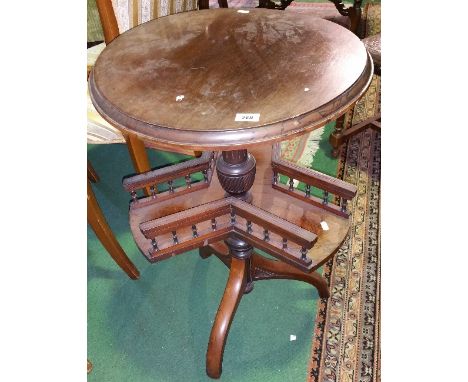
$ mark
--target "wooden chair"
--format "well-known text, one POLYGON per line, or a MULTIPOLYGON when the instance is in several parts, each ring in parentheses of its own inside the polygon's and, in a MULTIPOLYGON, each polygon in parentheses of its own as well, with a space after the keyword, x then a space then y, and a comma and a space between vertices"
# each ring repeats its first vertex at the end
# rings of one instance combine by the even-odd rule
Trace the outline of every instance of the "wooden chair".
MULTIPOLYGON (((381 113, 379 112, 371 117, 344 130, 344 116, 337 121, 335 129, 330 138, 330 143, 333 147, 332 154, 334 157, 338 157, 339 150, 342 144, 346 142, 353 136, 368 128, 371 128, 379 132, 381 128, 381 113)), ((381 72, 381 33, 373 36, 370 36, 362 40, 373 60, 374 64, 374 74, 380 76, 381 72)))
POLYGON ((345 16, 349 18, 350 24, 349 29, 357 35, 359 27, 361 21, 362 7, 362 0, 353 0, 353 4, 351 6, 347 6, 343 4, 343 0, 329 0, 334 4, 340 15, 345 16))
MULTIPOLYGON (((361 21, 362 7, 363 0, 353 0, 353 3, 345 5, 342 0, 328 0, 334 5, 334 9, 330 12, 331 9, 325 9, 331 7, 325 7, 316 15, 342 25, 350 30, 357 35, 359 30, 359 26, 361 21)), ((264 8, 282 10, 288 10, 301 13, 304 11, 302 10, 294 9, 289 7, 294 0, 280 0, 280 2, 271 0, 259 0, 258 8, 264 8)), ((227 0, 218 0, 219 8, 228 8, 228 4, 227 0)), ((305 10, 305 12, 309 12, 309 10, 305 10)))
POLYGON ((99 181, 99 177, 91 165, 88 160, 87 169, 87 216, 88 222, 98 238, 113 259, 128 276, 132 279, 138 279, 140 274, 138 270, 127 256, 115 237, 108 224, 97 201, 91 186, 91 182, 95 183, 99 181))
MULTIPOLYGON (((161 0, 126 0, 122 1, 112 0, 96 0, 97 7, 104 35, 105 42, 88 49, 88 75, 95 61, 104 48, 108 44, 121 33, 142 23, 158 17, 185 11, 208 8, 208 0, 199 1, 199 7, 196 0, 169 0, 165 3, 161 0)), ((103 144, 126 143, 136 172, 141 173, 151 170, 144 143, 134 134, 124 134, 104 120, 95 109, 88 95, 88 127, 87 131, 88 143, 95 144, 103 144)), ((185 154, 198 156, 202 154, 189 150, 181 149, 177 152, 185 154)))
POLYGON ((351 23, 349 17, 341 15, 337 10, 333 4, 329 3, 315 3, 313 8, 300 7, 296 7, 292 6, 288 7, 283 11, 290 12, 302 14, 309 14, 312 16, 319 17, 329 21, 331 21, 344 27, 348 29, 352 28, 351 27, 351 23))
MULTIPOLYGON (((170 0, 166 2, 159 0, 152 1, 138 0, 114 1, 108 0, 97 0, 96 3, 104 35, 105 42, 94 46, 88 50, 87 74, 89 74, 97 58, 104 48, 108 44, 121 33, 146 21, 159 17, 184 11, 197 10, 197 0, 170 0)), ((103 119, 95 109, 88 95, 88 143, 97 144, 109 144, 120 143, 127 144, 130 156, 137 174, 150 170, 150 166, 144 143, 135 135, 122 133, 103 119)), ((139 271, 129 259, 114 236, 105 218, 93 192, 90 182, 96 182, 100 179, 88 161, 87 172, 88 172, 87 189, 88 222, 105 248, 116 262, 131 279, 139 279, 139 271)), ((199 3, 199 9, 209 8, 208 1, 204 0, 199 3)), ((185 150, 179 150, 184 154, 199 156, 201 153, 185 150)), ((145 189, 147 194, 150 189, 145 189)))

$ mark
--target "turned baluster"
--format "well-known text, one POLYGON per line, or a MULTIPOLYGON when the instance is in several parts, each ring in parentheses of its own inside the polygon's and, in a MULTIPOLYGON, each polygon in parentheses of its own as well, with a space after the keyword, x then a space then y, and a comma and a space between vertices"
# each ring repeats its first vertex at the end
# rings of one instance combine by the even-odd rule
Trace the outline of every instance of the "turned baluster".
POLYGON ((192 225, 192 234, 193 238, 199 237, 198 236, 198 234, 196 225, 192 225))
POLYGON ((150 193, 152 197, 152 198, 156 198, 156 189, 155 185, 151 185, 150 188, 150 193))
POLYGON ((283 238, 282 241, 282 249, 287 249, 287 244, 288 240, 287 238, 283 238))
POLYGON ((204 179, 205 184, 206 183, 208 183, 208 172, 206 169, 202 171, 204 179))
POLYGON ((329 201, 328 200, 329 196, 329 192, 328 191, 324 191, 323 194, 323 204, 326 205, 327 205, 329 201))
POLYGON ((307 184, 306 187, 305 196, 308 198, 310 198, 311 194, 311 185, 307 184))
POLYGON ((347 201, 348 203, 347 199, 342 198, 341 201, 341 211, 345 213, 347 212, 347 201))
POLYGON ((176 231, 172 231, 172 235, 174 244, 178 244, 179 243, 176 231))
POLYGON ((151 240, 153 249, 157 251, 159 250, 156 239, 154 238, 151 240))
POLYGON ((234 211, 232 210, 230 215, 231 219, 231 225, 234 225, 236 221, 236 216, 234 211))
POLYGON ((252 223, 251 221, 247 221, 247 231, 248 233, 252 233, 253 229, 252 231, 252 223))
POLYGON ((289 180, 289 191, 294 191, 294 179, 291 177, 289 180))
POLYGON ((307 249, 304 247, 302 247, 301 250, 301 256, 302 260, 306 260, 307 258, 307 249))
POLYGON ((211 226, 213 231, 217 229, 217 222, 215 218, 212 218, 211 221, 211 226))
POLYGON ((278 184, 279 176, 278 172, 276 171, 274 171, 273 174, 273 184, 276 185, 278 184))
POLYGON ((264 229, 264 241, 268 241, 270 240, 269 236, 269 232, 268 229, 264 229))
POLYGON ((187 188, 191 188, 191 181, 190 174, 189 174, 185 176, 185 180, 187 188))
POLYGON ((174 193, 173 180, 169 180, 168 183, 169 187, 169 191, 170 193, 174 193))
POLYGON ((213 152, 211 152, 209 163, 209 165, 210 167, 215 165, 215 153, 213 152))
POLYGON ((135 190, 132 190, 130 194, 131 194, 131 198, 133 202, 137 202, 138 198, 137 200, 137 194, 135 190))

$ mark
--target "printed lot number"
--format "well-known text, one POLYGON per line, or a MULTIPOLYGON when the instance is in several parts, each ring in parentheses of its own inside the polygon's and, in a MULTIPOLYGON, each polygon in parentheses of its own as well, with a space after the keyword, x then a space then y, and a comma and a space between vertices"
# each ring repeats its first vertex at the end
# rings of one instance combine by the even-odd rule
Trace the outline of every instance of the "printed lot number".
POLYGON ((235 119, 235 121, 240 122, 258 122, 260 117, 260 114, 258 113, 237 113, 235 119))

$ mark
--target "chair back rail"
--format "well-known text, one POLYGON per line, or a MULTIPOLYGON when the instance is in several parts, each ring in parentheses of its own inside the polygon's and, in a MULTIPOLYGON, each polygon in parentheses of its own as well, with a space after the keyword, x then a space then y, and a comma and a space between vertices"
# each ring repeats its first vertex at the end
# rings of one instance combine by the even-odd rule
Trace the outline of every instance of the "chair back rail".
POLYGON ((96 4, 97 6, 104 35, 106 45, 108 44, 120 34, 119 28, 112 4, 112 0, 96 0, 96 4))
POLYGON ((164 16, 186 11, 208 8, 209 6, 207 1, 200 1, 200 5, 197 0, 169 0, 165 1, 161 0, 96 0, 106 44, 108 44, 120 34, 142 23, 164 16))

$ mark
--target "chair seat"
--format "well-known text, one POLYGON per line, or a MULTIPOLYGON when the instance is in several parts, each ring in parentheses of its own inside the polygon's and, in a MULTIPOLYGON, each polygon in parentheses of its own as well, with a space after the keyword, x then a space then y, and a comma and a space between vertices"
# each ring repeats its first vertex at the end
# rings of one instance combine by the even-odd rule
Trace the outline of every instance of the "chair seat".
POLYGON ((102 118, 96 110, 93 105, 89 95, 89 91, 87 91, 87 144, 102 144, 125 143, 125 140, 123 136, 120 131, 111 125, 102 118))
MULTIPOLYGON (((89 96, 89 90, 87 90, 87 143, 92 144, 104 144, 125 143, 125 139, 119 130, 114 127, 104 120, 96 110, 89 96)), ((106 45, 103 43, 87 49, 87 70, 89 74, 98 56, 102 52, 106 45)))
POLYGON ((87 49, 87 67, 88 75, 100 54, 104 49, 106 45, 103 41, 103 43, 96 45, 93 46, 87 49))
POLYGON ((380 33, 375 35, 364 38, 362 41, 372 58, 374 62, 374 64, 379 70, 381 66, 381 35, 380 33))

